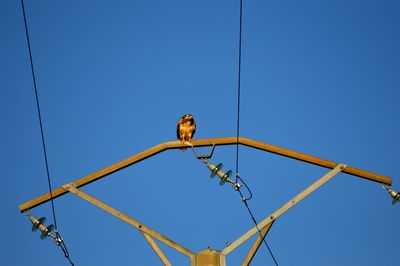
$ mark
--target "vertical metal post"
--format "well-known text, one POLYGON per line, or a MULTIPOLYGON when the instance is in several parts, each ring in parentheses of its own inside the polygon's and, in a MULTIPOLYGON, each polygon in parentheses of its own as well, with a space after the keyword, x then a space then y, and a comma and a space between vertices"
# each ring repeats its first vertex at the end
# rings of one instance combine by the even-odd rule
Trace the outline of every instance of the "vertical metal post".
POLYGON ((226 262, 225 255, 221 254, 221 252, 219 251, 213 250, 209 248, 200 252, 195 255, 194 260, 191 261, 191 266, 226 266, 226 262))

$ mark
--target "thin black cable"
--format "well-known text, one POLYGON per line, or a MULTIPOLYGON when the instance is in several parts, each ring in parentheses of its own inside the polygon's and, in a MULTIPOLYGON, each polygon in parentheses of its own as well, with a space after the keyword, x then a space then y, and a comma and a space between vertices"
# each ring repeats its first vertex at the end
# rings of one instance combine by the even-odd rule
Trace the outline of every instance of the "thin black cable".
MULTIPOLYGON (((236 143, 236 173, 238 173, 239 167, 239 144, 240 124, 240 108, 241 86, 241 69, 242 39, 242 30, 243 18, 242 20, 243 14, 242 16, 243 10, 243 2, 244 1, 240 0, 240 8, 239 12, 240 14, 239 31, 239 35, 238 56, 238 70, 237 91, 237 112, 236 143)), ((237 183, 237 179, 236 177, 236 181, 237 183)))
POLYGON ((54 204, 52 193, 52 189, 49 170, 48 162, 46 145, 44 135, 41 113, 39 100, 37 88, 36 78, 32 56, 30 41, 27 23, 26 15, 25 11, 24 2, 25 1, 21 0, 25 29, 26 36, 29 53, 29 57, 30 61, 32 77, 33 81, 35 96, 38 115, 39 122, 40 126, 41 137, 42 143, 45 162, 46 171, 47 175, 48 186, 50 193, 53 218, 55 229, 57 230, 57 226, 55 209, 54 204))
POLYGON ((238 75, 237 84, 237 113, 236 136, 236 184, 239 178, 247 189, 250 194, 249 198, 245 198, 239 188, 237 191, 239 192, 242 199, 261 237, 263 242, 266 246, 271 256, 274 261, 276 266, 279 266, 269 246, 258 227, 258 224, 256 220, 247 203, 247 199, 248 200, 252 198, 252 193, 250 189, 247 185, 239 175, 239 146, 240 124, 240 110, 241 88, 241 69, 242 47, 242 39, 243 17, 243 2, 244 1, 240 0, 240 7, 239 11, 240 15, 239 30, 239 34, 238 57, 238 72, 237 77, 238 75))
MULTIPOLYGON (((240 190, 240 188, 238 191, 241 197, 244 204, 250 215, 263 242, 267 248, 276 266, 278 266, 278 263, 270 247, 266 241, 265 238, 266 237, 262 235, 261 231, 258 226, 258 223, 255 218, 249 206, 248 207, 247 199, 245 198, 240 190)), ((251 191, 249 190, 250 194, 252 195, 251 191)), ((243 183, 243 180, 239 177, 242 181, 243 183)), ((245 186, 249 189, 247 185, 245 186)))
POLYGON ((38 94, 36 78, 33 61, 31 48, 28 28, 25 9, 24 2, 25 1, 21 0, 22 11, 24 20, 25 32, 26 36, 30 62, 32 77, 34 88, 38 117, 40 128, 42 144, 45 162, 46 173, 47 175, 48 187, 51 200, 51 204, 53 219, 56 235, 61 241, 56 245, 59 245, 64 253, 64 255, 68 260, 72 266, 74 266, 74 264, 71 260, 69 256, 68 250, 60 234, 59 233, 57 224, 55 208, 53 199, 52 188, 48 163, 47 151, 46 146, 43 126, 41 114, 40 105, 38 94))
MULTIPOLYGON (((246 198, 244 197, 243 196, 241 192, 242 191, 239 191, 240 195, 242 196, 242 200, 245 201, 246 199, 246 201, 250 200, 253 196, 252 192, 248 186, 240 176, 238 172, 236 175, 237 179, 241 181, 246 188, 249 193, 249 197, 246 198)), ((240 190, 240 188, 239 186, 238 190, 240 190)))
POLYGON ((71 266, 74 266, 74 264, 70 258, 69 253, 67 247, 65 243, 59 234, 58 230, 56 233, 57 235, 61 240, 61 241, 59 245, 64 253, 64 255, 68 260, 70 262, 71 266))

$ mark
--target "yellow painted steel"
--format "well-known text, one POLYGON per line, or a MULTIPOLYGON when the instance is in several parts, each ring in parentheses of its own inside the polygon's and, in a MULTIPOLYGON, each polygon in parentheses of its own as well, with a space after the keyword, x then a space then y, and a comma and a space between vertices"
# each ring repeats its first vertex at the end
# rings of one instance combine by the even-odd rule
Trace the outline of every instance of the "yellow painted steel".
POLYGON ((191 266, 226 266, 226 260, 224 255, 223 255, 218 251, 210 249, 206 249, 196 254, 194 261, 192 261, 191 266))
POLYGON ((165 255, 154 240, 150 236, 145 233, 141 231, 140 231, 143 235, 146 240, 147 240, 149 244, 153 249, 165 266, 172 266, 172 265, 169 261, 165 255))
POLYGON ((265 228, 269 224, 274 221, 284 213, 291 208, 308 196, 317 189, 323 185, 339 173, 344 171, 348 165, 340 164, 334 168, 304 190, 293 198, 288 202, 269 216, 268 216, 256 226, 254 227, 238 238, 223 250, 220 252, 224 255, 227 255, 235 249, 246 241, 255 234, 257 233, 259 228, 265 228))
MULTIPOLYGON (((224 138, 214 138, 193 140, 192 143, 193 147, 231 145, 239 143, 239 144, 258 149, 309 163, 320 166, 332 169, 336 167, 338 163, 316 157, 284 148, 261 142, 241 137, 228 137, 224 138)), ((179 141, 172 141, 168 142, 162 143, 144 151, 111 165, 77 180, 72 182, 79 188, 106 176, 159 153, 171 149, 177 149, 190 146, 179 141)), ((348 166, 344 171, 345 173, 349 174, 384 184, 391 185, 392 182, 391 178, 348 166)), ((21 213, 44 203, 51 199, 50 192, 24 203, 19 206, 21 213)), ((52 191, 52 199, 56 198, 68 192, 64 187, 60 187, 52 191)))
POLYGON ((265 227, 261 229, 260 236, 258 236, 252 247, 246 256, 243 262, 242 261, 242 266, 248 266, 252 260, 254 256, 258 250, 264 238, 265 238, 269 231, 275 220, 273 221, 265 226, 265 227))
MULTIPOLYGON (((195 256, 195 253, 179 244, 170 239, 154 230, 146 226, 138 221, 108 205, 95 198, 79 189, 74 184, 70 183, 72 184, 64 185, 64 188, 81 198, 89 202, 112 215, 131 225, 147 235, 153 237, 174 249, 189 257, 195 256)), ((154 249, 154 242, 150 240, 150 244, 154 249)), ((157 248, 155 250, 159 256, 161 254, 156 251, 162 251, 157 248)))

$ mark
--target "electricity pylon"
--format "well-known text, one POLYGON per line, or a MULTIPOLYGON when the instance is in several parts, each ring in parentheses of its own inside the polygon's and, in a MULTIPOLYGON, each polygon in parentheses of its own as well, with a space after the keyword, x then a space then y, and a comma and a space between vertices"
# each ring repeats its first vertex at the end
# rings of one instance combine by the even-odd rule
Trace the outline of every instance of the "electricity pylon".
POLYGON ((189 146, 179 141, 174 141, 162 143, 114 164, 58 188, 49 193, 43 195, 24 203, 19 206, 20 212, 25 212, 50 200, 61 196, 70 192, 79 197, 87 201, 138 229, 143 235, 160 259, 166 265, 172 265, 154 240, 156 239, 190 258, 190 266, 226 266, 226 256, 235 249, 254 235, 259 233, 259 235, 241 264, 244 265, 249 265, 266 235, 269 231, 275 220, 295 205, 331 179, 341 172, 373 181, 386 185, 391 185, 392 179, 388 177, 380 175, 339 163, 334 162, 291 150, 257 141, 241 137, 229 137, 225 138, 217 138, 192 140, 193 147, 215 146, 239 144, 269 152, 308 163, 331 169, 323 176, 255 226, 246 232, 221 251, 211 249, 207 249, 196 253, 152 229, 142 223, 84 192, 79 188, 88 184, 159 153, 171 149, 177 149, 189 146))

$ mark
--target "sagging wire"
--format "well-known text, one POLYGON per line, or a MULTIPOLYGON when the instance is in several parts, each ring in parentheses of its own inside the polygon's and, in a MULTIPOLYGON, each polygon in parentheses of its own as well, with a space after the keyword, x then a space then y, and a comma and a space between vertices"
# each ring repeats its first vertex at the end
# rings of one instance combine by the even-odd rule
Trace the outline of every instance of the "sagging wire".
POLYGON ((247 202, 248 200, 252 199, 253 195, 251 190, 250 189, 247 185, 242 178, 241 178, 239 173, 236 173, 236 176, 237 180, 240 180, 246 188, 249 193, 249 197, 244 197, 239 187, 238 192, 239 192, 243 202, 247 202))
POLYGON ((29 33, 26 15, 24 2, 25 1, 21 0, 21 4, 24 22, 26 38, 28 47, 32 78, 33 81, 35 97, 40 129, 46 170, 48 185, 51 202, 52 212, 54 224, 47 227, 43 224, 46 219, 43 217, 39 219, 30 214, 29 210, 24 213, 28 216, 33 224, 32 231, 39 229, 42 231, 41 240, 48 236, 52 237, 53 240, 58 247, 59 245, 65 256, 68 260, 72 266, 75 264, 71 261, 67 247, 64 241, 59 232, 57 224, 55 208, 53 199, 49 168, 46 145, 42 120, 39 100, 36 79, 35 70, 32 57, 32 53, 29 35, 29 33), (53 228, 55 228, 54 232, 55 234, 52 233, 53 228))

